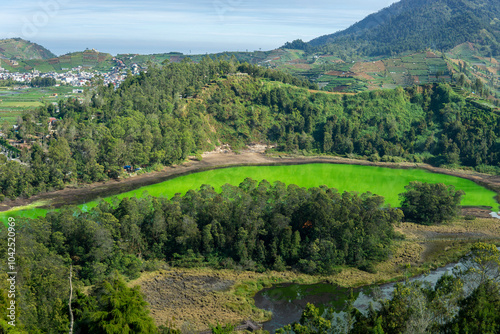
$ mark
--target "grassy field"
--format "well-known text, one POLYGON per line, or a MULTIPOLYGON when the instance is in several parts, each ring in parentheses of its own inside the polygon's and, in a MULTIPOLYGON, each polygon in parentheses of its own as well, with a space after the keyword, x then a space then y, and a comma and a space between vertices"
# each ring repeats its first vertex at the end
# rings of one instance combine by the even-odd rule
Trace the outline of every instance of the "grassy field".
POLYGON ((278 180, 286 184, 295 184, 306 188, 324 185, 336 188, 340 191, 356 191, 360 193, 369 191, 385 197, 387 203, 396 206, 400 205, 398 194, 404 191, 404 187, 411 181, 416 180, 433 183, 443 183, 452 185, 467 192, 461 204, 467 206, 489 206, 498 211, 498 204, 493 198, 496 194, 468 180, 447 175, 431 173, 420 169, 395 169, 380 167, 353 165, 329 164, 309 164, 305 165, 238 167, 214 170, 186 175, 161 183, 141 188, 134 191, 118 195, 119 198, 135 196, 141 196, 145 192, 153 196, 165 196, 170 198, 177 193, 184 193, 190 189, 197 189, 203 184, 211 184, 217 190, 226 183, 237 185, 247 177, 257 180, 265 179, 272 183, 278 180))

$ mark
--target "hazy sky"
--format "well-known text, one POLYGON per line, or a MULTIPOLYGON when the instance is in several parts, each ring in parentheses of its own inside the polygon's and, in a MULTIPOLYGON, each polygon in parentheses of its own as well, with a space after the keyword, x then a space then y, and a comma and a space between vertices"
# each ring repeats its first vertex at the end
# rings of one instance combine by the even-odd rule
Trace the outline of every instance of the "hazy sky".
POLYGON ((352 0, 348 1, 332 0, 199 0, 192 1, 150 0, 136 1, 120 0, 88 0, 84 1, 68 0, 22 0, 3 3, 0 12, 0 38, 19 37, 38 43, 59 55, 72 51, 81 51, 87 48, 95 48, 103 52, 116 53, 158 53, 174 51, 198 53, 227 51, 270 50, 280 46, 286 42, 299 38, 308 41, 316 37, 344 29, 368 15, 392 4, 397 0, 352 0))

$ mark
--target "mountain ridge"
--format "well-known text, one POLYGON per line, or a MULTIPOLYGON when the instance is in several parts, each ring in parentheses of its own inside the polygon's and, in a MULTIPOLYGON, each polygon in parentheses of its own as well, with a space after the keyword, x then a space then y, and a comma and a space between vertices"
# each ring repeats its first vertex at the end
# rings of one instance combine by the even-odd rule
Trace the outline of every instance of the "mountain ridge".
POLYGON ((309 46, 318 49, 323 49, 331 52, 345 50, 368 56, 377 56, 398 54, 403 52, 423 50, 427 48, 442 50, 449 50, 458 45, 467 42, 474 42, 484 47, 483 52, 498 55, 500 51, 500 2, 493 0, 403 0, 370 15, 346 29, 332 34, 320 36, 308 42, 309 46))

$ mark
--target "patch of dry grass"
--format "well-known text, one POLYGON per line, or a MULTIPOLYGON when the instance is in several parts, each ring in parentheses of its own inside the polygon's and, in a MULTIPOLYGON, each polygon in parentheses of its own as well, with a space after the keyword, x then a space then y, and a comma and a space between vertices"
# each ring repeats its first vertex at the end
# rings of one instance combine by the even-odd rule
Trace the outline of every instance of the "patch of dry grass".
POLYGON ((217 322, 222 323, 238 323, 242 320, 250 318, 256 321, 265 321, 270 319, 271 313, 255 307, 253 295, 264 287, 283 282, 292 282, 308 284, 323 280, 321 278, 292 272, 276 272, 272 271, 263 273, 229 270, 216 270, 208 268, 185 269, 181 268, 172 268, 144 274, 139 279, 129 282, 130 287, 139 285, 145 296, 145 300, 150 304, 151 315, 158 326, 168 322, 180 328, 189 324, 198 330, 206 329, 217 322))

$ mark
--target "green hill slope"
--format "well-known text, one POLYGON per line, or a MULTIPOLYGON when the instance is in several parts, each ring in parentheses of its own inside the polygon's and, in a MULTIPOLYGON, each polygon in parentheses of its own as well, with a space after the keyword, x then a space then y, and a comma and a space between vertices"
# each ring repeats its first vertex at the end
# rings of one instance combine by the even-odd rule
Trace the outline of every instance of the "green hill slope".
POLYGON ((7 70, 15 72, 26 72, 34 69, 43 72, 50 72, 54 71, 58 72, 70 70, 80 66, 85 69, 90 69, 104 71, 109 71, 115 64, 113 56, 107 53, 103 53, 93 50, 84 50, 86 51, 70 53, 59 57, 52 57, 48 59, 11 60, 3 59, 1 66, 7 70))
POLYGON ((498 55, 500 51, 500 2, 496 0, 403 0, 369 16, 345 30, 329 35, 322 36, 310 41, 307 45, 320 49, 339 52, 354 53, 371 56, 398 54, 402 52, 423 50, 430 48, 441 50, 449 50, 462 43, 469 42, 481 45, 483 54, 490 55, 498 55))
POLYGON ((4 39, 0 40, 0 58, 12 59, 19 60, 46 59, 55 57, 57 56, 42 46, 35 43, 18 38, 14 38, 12 39, 4 39))

